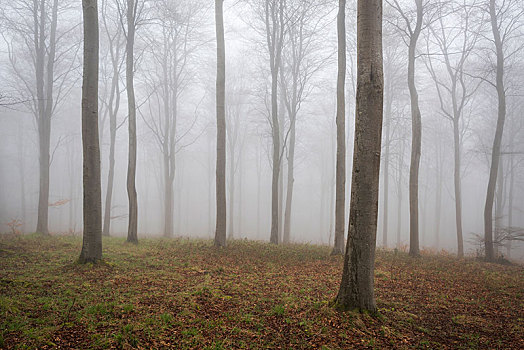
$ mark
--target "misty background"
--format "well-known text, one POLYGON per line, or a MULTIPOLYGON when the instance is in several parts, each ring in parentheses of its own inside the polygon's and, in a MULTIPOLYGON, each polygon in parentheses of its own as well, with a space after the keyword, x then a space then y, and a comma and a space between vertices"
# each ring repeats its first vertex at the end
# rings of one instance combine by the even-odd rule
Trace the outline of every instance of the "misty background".
MULTIPOLYGON (((166 164, 173 167, 173 229, 175 236, 211 238, 215 230, 215 157, 216 151, 214 10, 210 0, 162 0, 143 2, 137 28, 135 54, 138 155, 137 177, 139 237, 164 235, 165 227, 166 164), (166 114, 174 122, 175 149, 167 162, 162 146, 166 114)), ((468 93, 460 123, 463 228, 466 253, 475 254, 478 248, 474 235, 483 233, 483 214, 497 111, 497 93, 494 87, 494 54, 489 23, 479 1, 452 1, 453 11, 430 7, 417 49, 416 76, 422 119, 422 154, 420 172, 420 241, 423 248, 456 252, 453 125, 445 110, 451 102, 445 92, 449 86, 446 57, 453 63, 467 45, 464 80, 468 93), (478 3, 479 9, 468 14, 468 28, 464 28, 464 13, 459 6, 478 3), (444 32, 449 40, 448 55, 444 55, 439 44, 444 32)), ((291 17, 297 19, 295 41, 286 41, 281 91, 290 91, 295 43, 301 43, 302 62, 298 65, 300 99, 296 104, 296 141, 290 234, 292 241, 331 245, 334 238, 335 166, 336 158, 336 1, 288 1, 291 17)), ((224 10, 226 34, 226 106, 227 138, 228 236, 269 241, 271 218, 271 175, 270 76, 265 28, 257 1, 226 1, 224 10)), ((39 189, 39 144, 35 114, 34 53, 31 49, 30 0, 0 1, 0 95, 0 232, 10 232, 12 220, 20 220, 20 232, 35 232, 37 218, 39 189)), ((50 148, 49 231, 81 235, 82 223, 81 71, 82 38, 81 7, 77 1, 57 1, 57 34, 50 148)), ((410 98, 407 83, 407 48, 401 14, 385 3, 384 18, 385 115, 377 244, 381 246, 385 226, 390 248, 409 245, 408 181, 411 138, 410 98)), ((100 123, 103 205, 107 191, 110 138, 109 122, 118 95, 119 107, 116 116, 115 166, 110 234, 123 237, 127 230, 127 107, 125 89, 125 34, 120 19, 119 0, 100 0, 100 123), (111 97, 114 75, 119 86, 111 97)), ((506 81, 507 115, 496 199, 497 219, 502 226, 524 227, 524 114, 523 5, 517 2, 503 14, 512 28, 507 37, 506 81)), ((347 195, 350 188, 355 106, 356 42, 356 3, 347 1, 347 79, 346 83, 347 167, 347 195)), ((279 110, 286 147, 281 174, 282 214, 285 210, 291 125, 285 97, 281 92, 279 110)), ((513 259, 524 260, 523 245, 513 241, 510 254, 513 259)), ((399 2, 407 12, 414 6, 411 1, 399 2)))

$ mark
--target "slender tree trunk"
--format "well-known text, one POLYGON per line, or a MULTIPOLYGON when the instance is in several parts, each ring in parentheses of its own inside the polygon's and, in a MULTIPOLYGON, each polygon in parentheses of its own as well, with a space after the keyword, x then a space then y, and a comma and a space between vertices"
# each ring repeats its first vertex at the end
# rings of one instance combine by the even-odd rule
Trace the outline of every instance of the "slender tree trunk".
POLYGON ((456 116, 453 121, 454 137, 454 160, 455 165, 454 170, 454 178, 455 200, 456 232, 457 230, 458 257, 461 259, 464 255, 463 236, 462 225, 462 201, 461 178, 461 144, 460 139, 459 120, 456 116))
POLYGON ((46 36, 45 31, 48 15, 46 12, 46 0, 40 0, 40 13, 38 18, 37 6, 35 6, 35 38, 36 60, 36 75, 38 106, 38 120, 37 124, 39 136, 40 166, 39 196, 37 226, 36 232, 45 234, 49 234, 48 227, 49 199, 50 165, 50 153, 51 119, 54 105, 53 98, 54 76, 54 69, 56 46, 56 36, 58 5, 58 1, 54 0, 52 10, 49 37, 49 42, 46 46, 45 40, 46 36))
POLYGON ((292 206, 293 197, 294 181, 294 162, 296 142, 296 115, 290 116, 290 126, 289 145, 288 152, 287 175, 286 198, 284 218, 283 243, 287 244, 290 243, 291 220, 292 206))
MULTIPOLYGON (((110 98, 108 103, 109 113, 110 135, 110 141, 108 178, 106 192, 104 212, 103 233, 104 236, 110 236, 111 214, 114 180, 115 156, 117 119, 117 115, 120 107, 119 68, 120 46, 118 46, 115 57, 112 53, 113 74, 110 98)), ((112 49, 112 44, 111 45, 111 51, 112 49)))
POLYGON ((98 114, 98 80, 99 58, 99 42, 97 0, 83 0, 84 36, 84 58, 82 100, 82 131, 83 153, 83 177, 84 195, 83 206, 84 226, 82 250, 79 259, 80 263, 96 262, 102 258, 102 221, 101 198, 101 183, 98 114))
POLYGON ((443 169, 441 162, 440 157, 437 157, 436 178, 436 195, 435 214, 435 218, 436 222, 435 227, 435 247, 438 251, 440 244, 440 235, 441 217, 442 197, 443 169))
POLYGON ((503 135, 506 116, 506 99, 504 83, 504 58, 503 45, 498 25, 496 5, 496 0, 490 0, 490 12, 491 24, 495 45, 497 58, 496 71, 496 87, 498 98, 498 114, 496 130, 492 150, 492 154, 490 172, 484 213, 485 245, 485 256, 487 261, 494 261, 495 257, 493 242, 493 208, 498 169, 499 167, 501 146, 503 135))
POLYGON ((500 241, 500 237, 502 229, 504 212, 504 198, 505 190, 504 171, 503 160, 501 157, 499 164, 497 179, 496 193, 495 206, 495 225, 495 233, 494 231, 496 245, 494 245, 495 255, 497 256, 499 255, 500 241))
POLYGON ((229 182, 229 212, 228 233, 228 238, 233 240, 234 232, 234 213, 235 191, 235 148, 232 141, 230 142, 229 153, 230 158, 229 163, 229 177, 230 175, 229 182))
POLYGON ((279 230, 280 224, 280 214, 281 208, 279 198, 279 185, 281 165, 281 156, 280 129, 278 113, 278 81, 283 43, 284 30, 284 3, 280 0, 278 6, 274 4, 275 8, 269 10, 269 4, 266 4, 266 29, 268 32, 268 47, 270 52, 270 66, 272 83, 271 92, 271 110, 273 151, 272 160, 272 175, 271 226, 270 242, 274 244, 278 244, 280 239, 280 234, 279 230), (272 28, 268 18, 272 17, 272 28), (273 34, 269 34, 270 30, 273 34))
POLYGON ((398 199, 397 206, 397 237, 396 248, 400 250, 401 244, 401 238, 402 216, 402 171, 401 164, 402 166, 401 162, 399 165, 398 174, 398 196, 397 201, 398 199))
POLYGON ((347 243, 341 284, 336 300, 336 306, 343 310, 355 309, 376 311, 376 305, 374 295, 374 268, 377 225, 381 143, 383 111, 382 11, 382 0, 358 0, 357 46, 358 64, 355 132, 355 152, 354 157, 348 239, 347 243))
POLYGON ((25 177, 25 145, 23 132, 24 128, 23 122, 21 121, 18 126, 18 142, 19 140, 18 149, 19 174, 20 186, 20 194, 21 224, 20 229, 21 233, 25 233, 26 222, 27 218, 26 211, 26 200, 25 177))
POLYGON ((261 175, 262 167, 261 163, 262 159, 260 148, 260 144, 257 144, 257 238, 260 238, 261 230, 260 225, 261 219, 260 221, 260 216, 261 186, 261 175))
POLYGON ((220 247, 226 247, 226 228, 227 224, 226 195, 226 131, 225 108, 225 45, 223 15, 223 0, 215 0, 215 7, 216 30, 217 44, 217 69, 216 92, 217 134, 217 155, 216 178, 216 191, 217 211, 215 238, 214 245, 220 247))
POLYGON ((384 115, 385 120, 384 124, 385 128, 385 147, 383 175, 384 179, 384 184, 383 191, 384 195, 383 202, 383 216, 382 239, 382 244, 385 249, 388 245, 388 215, 389 193, 389 179, 390 145, 390 128, 392 108, 392 90, 391 81, 388 81, 387 91, 385 93, 386 100, 385 117, 384 115))
POLYGON ((238 179, 238 220, 237 229, 241 236, 243 232, 242 229, 242 224, 243 220, 242 213, 243 206, 242 199, 243 176, 242 171, 242 144, 239 150, 238 167, 239 174, 238 179))
POLYGON ((422 137, 421 116, 419 105, 417 88, 415 82, 415 71, 416 49, 418 39, 421 31, 423 16, 423 7, 422 0, 415 0, 417 8, 417 17, 416 26, 410 38, 409 47, 408 74, 408 84, 410 93, 412 120, 412 142, 409 186, 410 220, 410 247, 409 254, 412 256, 417 256, 420 254, 419 245, 419 171, 421 152, 421 141, 422 137))
MULTIPOLYGON (((513 209, 515 185, 515 171, 514 167, 515 167, 514 161, 513 154, 510 149, 510 178, 509 191, 508 214, 508 226, 511 230, 513 226, 513 209)), ((510 240, 506 244, 507 254, 506 252, 507 258, 511 258, 511 245, 512 241, 510 240)))
POLYGON ((164 237, 174 237, 173 222, 173 218, 174 212, 173 208, 174 200, 174 193, 173 189, 174 185, 174 174, 170 171, 171 165, 169 153, 164 153, 164 186, 165 184, 164 193, 164 237))
POLYGON ((129 204, 129 216, 127 242, 138 244, 138 237, 137 233, 138 225, 138 207, 136 187, 136 169, 137 151, 136 128, 136 107, 134 87, 134 50, 136 11, 135 6, 137 0, 127 0, 127 24, 126 71, 126 75, 128 106, 129 147, 128 167, 127 178, 127 188, 129 204))
POLYGON ((336 115, 337 137, 336 174, 335 225, 335 240, 332 255, 342 255, 344 251, 345 212, 346 188, 346 149, 345 144, 346 140, 345 133, 345 107, 346 54, 346 39, 345 14, 346 0, 339 0, 339 10, 337 20, 338 50, 338 65, 337 88, 337 110, 336 115))

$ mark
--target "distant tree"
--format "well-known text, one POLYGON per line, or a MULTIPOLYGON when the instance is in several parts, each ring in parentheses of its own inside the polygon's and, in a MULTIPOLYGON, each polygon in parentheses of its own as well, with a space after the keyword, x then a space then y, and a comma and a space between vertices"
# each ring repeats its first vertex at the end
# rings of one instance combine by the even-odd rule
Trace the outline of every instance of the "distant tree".
MULTIPOLYGON (((462 215, 462 147, 466 124, 463 120, 464 110, 472 101, 472 97, 477 90, 478 84, 472 83, 467 69, 471 64, 471 58, 480 36, 479 24, 474 23, 473 18, 475 10, 475 4, 468 4, 463 1, 451 1, 444 6, 439 6, 437 20, 429 26, 430 32, 428 36, 428 54, 425 62, 435 86, 442 115, 451 122, 453 130, 454 160, 454 190, 456 226, 458 257, 463 257, 464 253, 462 215), (439 74, 438 69, 440 63, 445 69, 446 75, 439 74), (446 24, 449 19, 458 24, 452 26, 446 24), (434 54, 432 46, 437 46, 434 54)), ((480 26, 484 25, 480 20, 480 26)))
POLYGON ((68 94, 74 84, 74 79, 71 79, 77 60, 76 55, 80 46, 74 34, 76 26, 59 26, 59 17, 64 17, 65 12, 69 10, 69 1, 47 0, 14 0, 2 6, 0 15, 3 26, 1 34, 6 44, 10 69, 14 78, 12 84, 14 90, 20 91, 22 95, 15 100, 23 101, 35 118, 38 137, 39 163, 39 194, 36 232, 48 234, 50 168, 51 162, 51 138, 52 120, 58 107, 68 94))
POLYGON ((507 93, 505 83, 505 74, 508 62, 510 58, 521 52, 524 46, 521 41, 517 44, 513 41, 518 38, 522 38, 522 22, 524 18, 524 9, 520 0, 513 0, 505 1, 499 4, 494 0, 489 0, 488 10, 493 38, 489 39, 493 45, 495 77, 495 82, 487 81, 497 90, 498 106, 498 114, 496 127, 491 154, 491 161, 484 213, 484 225, 485 257, 487 261, 493 261, 496 259, 493 241, 493 209, 496 185, 501 155, 501 149, 507 110, 507 93))
POLYGON ((424 16, 428 16, 429 9, 437 3, 426 0, 414 0, 416 9, 408 10, 401 6, 397 0, 386 0, 389 5, 398 12, 399 17, 395 17, 391 24, 396 27, 405 39, 408 45, 408 84, 411 101, 412 125, 412 141, 409 186, 410 220, 410 245, 409 254, 416 257, 420 254, 419 247, 419 174, 422 140, 422 122, 419 104, 419 98, 415 78, 417 51, 417 44, 424 25, 424 16))
POLYGON ((139 0, 127 0, 126 19, 127 19, 126 44, 126 87, 128 103, 128 128, 129 138, 127 184, 129 207, 128 228, 127 241, 131 243, 138 243, 138 206, 136 186, 137 145, 136 112, 136 104, 134 84, 134 77, 135 61, 134 56, 135 36, 139 15, 143 5, 139 0))
POLYGON ((120 81, 120 76, 124 60, 122 59, 124 55, 123 48, 124 43, 122 29, 120 23, 121 17, 114 7, 110 5, 108 0, 102 0, 101 5, 102 28, 104 32, 107 44, 106 48, 106 58, 104 61, 108 62, 107 74, 109 81, 106 85, 106 93, 101 100, 104 112, 101 118, 101 130, 100 139, 103 143, 104 120, 108 115, 109 119, 110 147, 108 157, 108 175, 105 200, 103 228, 103 236, 110 236, 111 212, 114 180, 115 164, 116 133, 119 126, 117 124, 117 117, 120 107, 121 90, 120 81), (116 18, 110 16, 111 11, 117 12, 116 18))
POLYGON ((217 44, 217 68, 216 91, 216 107, 217 129, 217 155, 216 178, 216 195, 217 207, 215 239, 214 244, 219 247, 225 247, 227 238, 226 233, 227 218, 226 197, 226 131, 225 108, 225 84, 226 80, 225 73, 225 45, 223 15, 223 0, 216 0, 215 5, 216 32, 217 44))
POLYGON ((83 243, 79 260, 81 263, 96 262, 102 258, 102 221, 101 198, 100 152, 99 143, 98 114, 98 85, 99 51, 98 9, 97 0, 83 0, 84 50, 84 61, 82 95, 82 131, 83 153, 83 183, 84 193, 83 210, 84 220, 83 243))
POLYGON ((279 116, 278 92, 279 74, 280 70, 286 30, 286 20, 285 16, 286 0, 252 0, 252 7, 261 24, 259 31, 263 34, 266 41, 266 46, 269 56, 269 63, 271 79, 270 108, 270 116, 269 121, 271 129, 272 149, 271 163, 272 167, 271 212, 271 227, 270 242, 274 244, 278 244, 280 240, 281 206, 279 187, 282 155, 281 128, 279 116))
POLYGON ((204 8, 204 2, 196 1, 176 1, 160 0, 155 3, 154 24, 150 25, 146 37, 148 56, 155 63, 147 71, 145 79, 152 98, 149 99, 150 115, 143 120, 152 133, 161 154, 161 159, 163 170, 163 186, 162 193, 164 208, 164 236, 171 238, 174 234, 174 190, 177 168, 177 156, 179 152, 193 142, 182 143, 196 122, 196 115, 187 130, 180 130, 182 117, 181 108, 181 96, 187 89, 189 83, 193 80, 189 64, 196 51, 202 44, 200 33, 197 29, 200 25, 200 15, 204 8))
POLYGON ((337 308, 344 310, 355 309, 376 311, 376 305, 374 295, 374 267, 377 225, 379 181, 383 110, 383 103, 382 34, 382 0, 358 0, 358 9, 357 34, 358 40, 357 50, 358 62, 355 134, 355 150, 353 164, 353 170, 349 224, 349 230, 340 288, 335 302, 337 308))
MULTIPOLYGON (((296 124, 303 104, 311 92, 312 86, 311 80, 319 70, 323 68, 330 57, 321 54, 323 36, 321 31, 326 16, 325 3, 321 1, 307 0, 288 1, 285 14, 286 20, 286 35, 282 56, 280 72, 280 87, 281 109, 280 114, 281 146, 287 150, 285 159, 287 160, 287 181, 285 181, 285 193, 279 190, 280 195, 285 197, 283 221, 282 243, 289 243, 291 234, 291 218, 293 198, 296 139, 296 124), (287 114, 288 120, 287 126, 284 119, 287 114)), ((284 169, 279 173, 283 175, 284 169)), ((284 185, 283 180, 280 185, 284 185)))

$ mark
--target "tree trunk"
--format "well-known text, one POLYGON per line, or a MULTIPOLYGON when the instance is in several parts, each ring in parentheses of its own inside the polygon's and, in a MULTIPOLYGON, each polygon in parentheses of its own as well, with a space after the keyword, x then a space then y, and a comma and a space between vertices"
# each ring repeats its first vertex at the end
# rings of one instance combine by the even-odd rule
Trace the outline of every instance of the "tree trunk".
POLYGON ((127 30, 126 65, 126 86, 128 102, 128 117, 129 139, 128 169, 127 176, 127 188, 129 204, 128 232, 127 239, 128 242, 138 244, 137 228, 138 218, 138 207, 136 187, 136 169, 137 151, 136 128, 136 107, 134 87, 134 49, 136 12, 135 7, 136 3, 135 0, 127 0, 127 30))
POLYGON ((491 24, 496 50, 497 59, 496 70, 496 87, 498 98, 498 115, 495 135, 493 143, 492 152, 491 165, 484 212, 485 246, 485 257, 487 261, 494 261, 495 257, 493 242, 493 208, 498 169, 500 160, 500 153, 506 115, 506 99, 504 83, 504 60, 503 45, 499 30, 497 16, 497 12, 495 4, 496 0, 490 0, 490 12, 491 24))
MULTIPOLYGON (((513 205, 514 201, 515 181, 515 167, 513 154, 510 148, 510 176, 509 192, 508 213, 508 227, 511 229, 513 226, 513 205)), ((512 241, 510 240, 506 244, 507 254, 506 252, 507 258, 511 258, 511 245, 512 241)))
POLYGON ((419 206, 418 202, 419 192, 419 171, 421 152, 421 141, 422 137, 421 116, 419 105, 417 88, 415 82, 415 71, 416 49, 418 39, 421 31, 423 16, 423 7, 422 0, 416 0, 417 12, 417 17, 416 26, 410 38, 409 47, 408 74, 408 84, 410 93, 412 121, 412 141, 410 169, 409 188, 410 220, 410 247, 409 254, 412 256, 417 256, 420 254, 419 247, 419 206))
POLYGON ((289 140, 287 171, 286 201, 285 206, 284 220, 283 243, 287 244, 290 243, 291 216, 292 210, 293 191, 294 181, 294 162, 296 143, 296 115, 294 116, 290 116, 291 120, 289 140))
POLYGON ((384 183, 383 191, 384 195, 383 202, 383 216, 382 239, 382 244, 385 249, 388 245, 388 239, 387 235, 388 231, 388 215, 389 193, 389 179, 390 145, 390 129, 392 109, 392 88, 391 81, 392 80, 388 81, 387 90, 385 93, 386 100, 385 117, 384 115, 385 123, 385 142, 384 167, 383 171, 384 183))
POLYGON ((495 255, 497 256, 499 255, 500 241, 500 237, 503 223, 504 209, 504 197, 505 191, 504 170, 503 159, 501 158, 499 162, 499 166, 497 178, 496 194, 495 205, 495 217, 494 221, 495 233, 494 231, 495 239, 495 243, 494 247, 495 255))
POLYGON ((100 156, 99 141, 98 116, 98 84, 99 50, 98 12, 96 0, 83 0, 84 36, 84 58, 82 100, 82 132, 83 154, 83 179, 84 195, 83 206, 84 226, 82 250, 79 259, 80 263, 96 262, 102 258, 102 225, 101 192, 100 156))
POLYGON ((268 42, 268 47, 270 54, 270 66, 272 83, 271 92, 271 111, 273 151, 272 158, 272 174, 271 225, 270 243, 278 244, 280 239, 280 234, 279 230, 280 222, 280 213, 281 207, 279 204, 279 186, 281 163, 281 157, 280 130, 278 112, 278 78, 283 44, 284 28, 284 5, 280 0, 278 6, 275 4, 274 8, 269 9, 269 4, 266 2, 266 26, 268 42), (272 17, 272 34, 270 34, 271 28, 268 17, 272 17))
POLYGON ((461 179, 461 146, 460 137, 459 122, 459 118, 456 114, 453 120, 454 138, 454 178, 455 200, 456 232, 457 230, 458 256, 461 259, 464 255, 463 239, 462 222, 462 202, 461 179))
POLYGON ((436 222, 435 227, 435 247, 438 251, 440 244, 440 232, 441 218, 442 196, 443 168, 441 163, 440 154, 437 158, 436 177, 436 195, 435 214, 435 218, 436 222))
POLYGON ((58 10, 58 1, 54 0, 51 16, 49 39, 48 46, 45 42, 45 37, 46 19, 48 16, 45 9, 47 1, 43 0, 40 3, 40 18, 35 12, 35 27, 37 27, 35 38, 36 60, 36 73, 38 108, 38 119, 37 126, 39 137, 39 150, 40 154, 39 158, 40 168, 38 215, 36 232, 48 234, 49 193, 50 171, 50 151, 51 121, 54 104, 53 99, 54 75, 54 68, 56 48, 56 34, 58 10))
POLYGON ((337 20, 338 50, 338 65, 337 88, 337 109, 336 116, 337 138, 336 173, 335 226, 335 240, 332 255, 342 255, 344 251, 345 209, 346 191, 345 187, 346 183, 346 149, 345 144, 346 140, 345 135, 345 90, 346 68, 346 39, 345 14, 346 0, 339 0, 339 10, 337 20))
POLYGON ((24 129, 23 121, 20 121, 18 128, 18 142, 19 140, 18 149, 19 174, 20 186, 20 203, 21 215, 20 219, 21 223, 20 230, 21 233, 25 233, 26 223, 27 218, 26 211, 26 200, 25 177, 25 145, 23 133, 24 129))
POLYGON ((354 157, 348 239, 347 243, 341 284, 336 300, 336 307, 343 310, 355 309, 376 311, 376 305, 374 295, 374 268, 377 225, 381 143, 383 110, 382 25, 382 0, 358 0, 357 44, 358 66, 355 135, 355 152, 354 157))
POLYGON ((229 173, 229 211, 228 234, 228 238, 233 240, 234 232, 234 213, 235 191, 235 150, 234 143, 230 141, 229 148, 229 168, 230 166, 229 173))
POLYGON ((226 247, 226 228, 227 224, 226 193, 226 133, 225 106, 225 45, 223 15, 223 0, 215 0, 215 7, 216 30, 217 46, 217 69, 216 92, 217 133, 217 155, 216 178, 216 193, 217 209, 215 239, 214 244, 219 247, 226 247))

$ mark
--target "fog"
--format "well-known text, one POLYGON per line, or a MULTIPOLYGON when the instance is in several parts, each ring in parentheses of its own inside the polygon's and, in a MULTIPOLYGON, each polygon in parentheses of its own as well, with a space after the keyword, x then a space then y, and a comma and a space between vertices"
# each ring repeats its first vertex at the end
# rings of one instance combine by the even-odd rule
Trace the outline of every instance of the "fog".
MULTIPOLYGON (((165 236, 213 238, 215 231, 216 110, 215 105, 216 54, 214 5, 208 0, 140 0, 135 43, 135 91, 137 111, 137 158, 138 234, 139 238, 165 236), (166 205, 172 199, 172 229, 166 229, 166 205), (174 190, 166 198, 170 175, 174 190)), ((424 2, 426 16, 417 45, 415 75, 422 121, 422 144, 419 183, 419 220, 421 249, 457 253, 452 85, 446 63, 455 68, 463 58, 456 90, 462 115, 457 124, 460 145, 462 198, 462 221, 465 254, 480 255, 477 235, 484 235, 484 212, 497 119, 496 51, 485 1, 424 2)), ((333 246, 335 214, 337 38, 337 1, 287 1, 286 9, 290 28, 286 30, 279 83, 278 108, 283 149, 279 185, 280 241, 284 230, 286 200, 292 183, 290 241, 333 246), (289 181, 289 161, 293 161, 293 180, 289 181), (299 88, 293 91, 294 74, 299 88), (296 110, 296 122, 289 116, 296 110), (294 155, 289 153, 293 141, 294 155)), ((262 1, 225 1, 227 165, 226 172, 229 238, 270 241, 272 168, 271 73, 262 1)), ((38 127, 37 59, 30 0, 0 1, 0 96, 0 232, 36 232, 41 174, 38 127)), ((82 204, 82 149, 81 126, 82 50, 82 9, 79 1, 58 1, 57 6, 56 47, 53 82, 43 87, 46 97, 53 86, 50 114, 48 228, 51 234, 81 234, 83 225, 82 204)), ((408 86, 408 46, 410 29, 397 7, 402 9, 408 21, 414 21, 414 1, 384 3, 383 37, 385 89, 377 246, 382 246, 385 231, 389 248, 407 249, 409 245, 409 205, 408 188, 412 133, 410 96, 408 86)), ((100 32, 99 123, 103 211, 108 187, 111 113, 116 121, 114 184, 112 189, 110 235, 126 237, 128 226, 128 198, 126 184, 128 161, 128 115, 125 67, 125 22, 121 0, 99 0, 100 32)), ((504 37, 506 116, 493 214, 498 227, 524 228, 524 18, 522 2, 512 1, 500 5, 501 26, 504 37)), ((347 47, 346 94, 346 211, 348 215, 353 153, 356 80, 356 3, 348 0, 346 17, 347 47)), ((46 73, 49 68, 52 1, 46 1, 49 22, 44 24, 46 73)), ((499 250, 513 259, 524 260, 524 245, 517 240, 499 250)))

